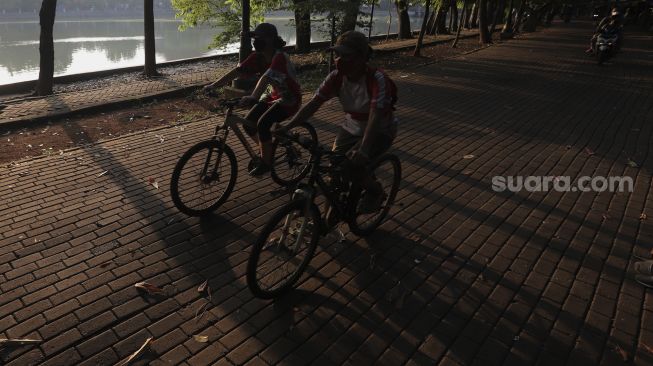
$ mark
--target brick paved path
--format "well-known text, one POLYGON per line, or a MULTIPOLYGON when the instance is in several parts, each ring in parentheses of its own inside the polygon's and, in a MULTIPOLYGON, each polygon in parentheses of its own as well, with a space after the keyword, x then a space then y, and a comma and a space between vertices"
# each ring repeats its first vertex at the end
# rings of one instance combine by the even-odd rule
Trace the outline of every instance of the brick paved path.
MULTIPOLYGON (((210 120, 135 134, 57 156, 22 162, 0 170, 0 337, 35 337, 43 340, 42 345, 0 349, 0 360, 6 365, 110 365, 134 351, 150 336, 156 340, 138 364, 164 365, 295 364, 556 364, 653 364, 653 301, 649 293, 631 279, 632 255, 648 256, 653 240, 650 149, 653 126, 653 79, 649 37, 630 33, 623 54, 602 68, 583 55, 590 24, 562 25, 460 58, 394 75, 401 92, 398 114, 403 124, 394 150, 403 160, 404 179, 397 206, 379 232, 365 241, 347 233, 347 243, 323 239, 298 291, 276 302, 253 299, 245 284, 245 265, 251 243, 270 212, 287 199, 269 194, 276 188, 269 179, 253 180, 244 174, 244 150, 236 149, 241 165, 236 191, 219 214, 202 221, 179 214, 170 203, 168 182, 174 162, 192 144, 208 136, 214 121, 210 120), (634 178, 634 193, 494 193, 489 178, 495 175, 627 175, 634 178), (146 296, 132 286, 143 279, 164 288, 165 296, 146 296), (212 292, 210 303, 195 290, 207 278, 212 292), (208 343, 197 342, 192 335, 207 335, 208 343), (151 178, 159 180, 158 190, 148 182, 151 178), (628 166, 628 157, 641 167, 628 166), (208 311, 196 317, 203 305, 208 311)), ((330 141, 340 116, 335 105, 329 105, 314 120, 323 141, 330 141)))

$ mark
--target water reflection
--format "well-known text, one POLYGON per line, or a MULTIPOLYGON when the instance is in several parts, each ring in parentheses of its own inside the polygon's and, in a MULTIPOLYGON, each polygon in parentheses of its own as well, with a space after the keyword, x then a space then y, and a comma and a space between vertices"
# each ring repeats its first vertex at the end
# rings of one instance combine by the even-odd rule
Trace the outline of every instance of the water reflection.
MULTIPOLYGON (((62 21, 55 22, 54 34, 55 38, 55 75, 64 75, 123 67, 142 65, 144 57, 143 22, 139 20, 62 21)), ((35 22, 16 22, 0 23, 0 85, 29 80, 38 78, 39 55, 38 51, 39 25, 35 22)), ((207 47, 218 30, 206 27, 193 28, 182 32, 178 31, 179 22, 172 20, 160 20, 155 22, 157 61, 160 62, 236 51, 237 44, 230 45, 224 50, 209 50, 207 47)), ((290 24, 290 17, 271 17, 266 20, 277 26, 280 34, 288 44, 294 44, 295 40, 294 28, 290 24)), ((375 29, 382 33, 386 31, 387 25, 385 18, 378 18, 375 23, 375 29)), ((326 36, 314 30, 312 41, 324 40, 326 36)), ((391 24, 391 32, 396 31, 396 24, 391 24)), ((419 23, 414 19, 414 28, 419 23)))

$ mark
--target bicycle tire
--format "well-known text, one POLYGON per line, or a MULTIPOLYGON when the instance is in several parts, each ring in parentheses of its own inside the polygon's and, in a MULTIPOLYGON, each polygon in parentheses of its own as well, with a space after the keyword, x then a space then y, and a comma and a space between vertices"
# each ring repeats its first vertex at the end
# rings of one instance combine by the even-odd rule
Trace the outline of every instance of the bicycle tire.
MULTIPOLYGON (((310 167, 310 152, 307 151, 308 155, 306 162, 297 175, 290 178, 283 177, 279 170, 282 164, 286 163, 288 160, 279 162, 278 163, 276 153, 279 148, 280 141, 279 139, 275 139, 272 146, 272 157, 273 161, 270 172, 272 180, 281 186, 288 186, 293 185, 300 181, 308 174, 310 167)), ((303 123, 293 128, 303 128, 307 130, 314 144, 317 144, 318 140, 317 134, 315 128, 311 125, 307 123, 303 123)), ((289 159, 287 149, 283 156, 289 159)))
MULTIPOLYGON (((262 257, 262 252, 266 245, 271 244, 269 238, 274 232, 278 224, 284 222, 288 216, 296 212, 304 213, 306 206, 306 200, 295 200, 285 205, 274 213, 259 235, 256 242, 252 248, 248 262, 246 278, 248 286, 255 297, 263 299, 271 299, 279 296, 291 289, 294 284, 299 280, 313 256, 320 236, 319 229, 321 224, 319 211, 315 204, 311 204, 309 211, 313 224, 310 234, 310 241, 306 247, 305 257, 300 263, 295 271, 290 274, 282 281, 274 283, 278 286, 271 289, 264 289, 259 283, 258 278, 259 270, 266 262, 259 263, 262 257)), ((269 272, 262 271, 264 277, 269 276, 269 272)), ((273 243, 271 247, 278 246, 282 243, 273 243)), ((280 268, 280 266, 273 266, 274 270, 280 268)), ((284 246, 287 253, 288 248, 284 246)), ((280 253, 283 250, 277 249, 280 253)))
MULTIPOLYGON (((199 143, 193 146, 181 156, 175 167, 171 178, 170 191, 173 203, 181 212, 191 216, 204 216, 214 211, 227 200, 229 196, 232 192, 237 178, 237 165, 236 156, 229 146, 223 145, 220 141, 214 140, 207 140, 199 143), (229 162, 230 166, 228 170, 222 169, 221 172, 228 171, 230 175, 229 180, 225 188, 220 195, 213 200, 205 207, 192 207, 191 203, 179 189, 181 175, 189 161, 204 150, 213 151, 223 158, 226 154, 227 159, 220 162, 221 167, 225 160, 229 162), (223 154, 219 154, 221 150, 223 154)), ((215 161, 213 160, 208 164, 210 165, 215 161)), ((199 179, 207 179, 207 177, 203 177, 199 179)), ((203 182, 199 184, 207 184, 203 182)))
MULTIPOLYGON (((367 225, 363 226, 358 223, 357 220, 359 213, 355 213, 353 217, 347 222, 351 232, 358 236, 362 237, 367 236, 374 232, 383 221, 387 215, 391 207, 394 203, 399 187, 401 180, 401 164, 397 156, 390 154, 384 154, 373 162, 370 170, 372 173, 385 162, 389 162, 392 166, 394 170, 393 175, 391 188, 384 206, 377 214, 378 216, 367 225)), ((358 208, 358 201, 361 195, 357 193, 354 204, 358 208)))

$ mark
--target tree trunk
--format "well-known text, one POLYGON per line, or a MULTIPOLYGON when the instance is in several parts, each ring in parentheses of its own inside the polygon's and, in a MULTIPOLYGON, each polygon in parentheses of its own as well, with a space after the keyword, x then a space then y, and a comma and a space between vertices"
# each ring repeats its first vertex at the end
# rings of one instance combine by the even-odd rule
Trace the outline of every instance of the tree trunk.
POLYGON ((487 22, 487 9, 486 0, 479 0, 479 9, 478 20, 480 43, 485 44, 491 43, 491 35, 489 32, 487 22))
POLYGON ((251 54, 252 50, 251 40, 249 36, 250 28, 250 0, 242 0, 242 11, 241 30, 241 34, 239 54, 239 61, 242 62, 251 54))
POLYGON ((398 33, 399 39, 408 39, 412 38, 412 34, 409 15, 408 14, 408 4, 407 0, 396 0, 395 3, 398 15, 398 33))
POLYGON ((433 29, 433 25, 435 22, 436 14, 438 11, 439 7, 434 7, 434 8, 431 12, 426 28, 427 34, 431 34, 431 29, 433 29))
POLYGON ((476 0, 475 5, 474 3, 471 15, 471 28, 477 28, 478 26, 478 22, 479 6, 480 0, 476 0))
POLYGON ((464 11, 464 17, 462 18, 464 23, 464 28, 466 29, 470 29, 471 27, 471 15, 474 10, 474 7, 470 8, 468 3, 466 10, 465 8, 464 11))
POLYGON ((434 14, 433 21, 429 26, 426 32, 430 35, 435 35, 437 31, 438 25, 442 16, 442 15, 444 4, 442 1, 441 3, 433 13, 434 14))
POLYGON ((373 28, 373 24, 375 5, 375 1, 374 3, 373 1, 370 15, 370 19, 368 31, 368 40, 370 40, 372 35, 373 28))
POLYGON ((456 37, 452 45, 452 48, 456 48, 463 27, 465 22, 464 19, 468 18, 466 16, 468 8, 468 0, 464 0, 463 7, 460 16, 460 21, 458 25, 456 36, 456 37))
POLYGON ((521 24, 523 16, 525 10, 525 6, 526 0, 521 0, 520 4, 515 21, 513 29, 513 33, 517 34, 518 33, 520 32, 521 24))
POLYGON ((490 29, 490 33, 494 33, 496 26, 499 22, 500 19, 503 18, 503 14, 505 10, 505 0, 498 0, 498 5, 494 13, 492 24, 490 29))
POLYGON ((296 37, 295 50, 299 53, 306 53, 310 51, 311 33, 311 27, 310 10, 308 7, 310 3, 306 0, 295 0, 295 6, 294 13, 296 29, 296 37))
POLYGON ((159 75, 156 69, 156 50, 155 41, 154 18, 154 11, 153 0, 144 0, 144 20, 145 56, 144 75, 147 77, 151 77, 159 75))
POLYGON ((39 14, 40 26, 40 40, 39 44, 40 60, 39 78, 37 84, 35 94, 39 96, 51 95, 53 93, 54 63, 54 53, 53 30, 56 12, 56 6, 57 0, 43 0, 39 14))
POLYGON ((426 0, 424 16, 418 38, 414 52, 414 56, 417 57, 421 55, 421 51, 424 34, 425 34, 430 12, 430 8, 431 0, 426 0))
POLYGON ((459 14, 456 1, 452 1, 452 5, 451 9, 452 15, 451 20, 452 18, 450 29, 451 32, 458 29, 459 15, 459 14))
POLYGON ((436 33, 441 34, 450 34, 450 32, 448 28, 446 23, 447 17, 449 13, 449 7, 445 8, 437 28, 436 33))
POLYGON ((361 2, 361 0, 350 0, 346 2, 346 7, 344 16, 341 24, 342 28, 340 29, 340 33, 345 33, 343 32, 355 30, 358 15, 361 2))
POLYGON ((502 32, 503 33, 510 33, 512 32, 513 22, 514 2, 514 0, 510 0, 509 7, 508 15, 503 27, 502 32))

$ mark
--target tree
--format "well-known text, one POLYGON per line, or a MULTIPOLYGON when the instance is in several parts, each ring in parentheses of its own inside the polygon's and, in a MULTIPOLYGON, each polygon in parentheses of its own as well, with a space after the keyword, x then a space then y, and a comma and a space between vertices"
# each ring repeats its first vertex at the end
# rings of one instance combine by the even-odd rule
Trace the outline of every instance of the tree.
POLYGON ((521 0, 520 2, 520 6, 517 13, 513 29, 513 33, 519 33, 521 28, 521 25, 526 4, 526 0, 521 0))
POLYGON ((40 41, 39 45, 40 59, 39 77, 36 88, 35 94, 39 96, 51 95, 53 93, 54 75, 54 49, 53 30, 56 12, 57 0, 43 0, 39 14, 40 28, 40 41))
POLYGON ((464 25, 464 19, 469 18, 467 17, 468 7, 468 0, 464 0, 463 5, 463 7, 460 15, 461 19, 458 25, 458 26, 455 39, 452 45, 452 48, 456 48, 458 43, 461 32, 464 25))
POLYGON ((426 0, 425 8, 424 12, 424 16, 417 41, 413 56, 418 57, 421 55, 421 51, 423 40, 424 34, 426 31, 426 27, 428 22, 431 2, 431 0, 426 0))
POLYGON ((498 5, 495 10, 494 13, 491 26, 490 29, 490 33, 494 33, 496 26, 499 22, 503 20, 504 13, 505 9, 505 0, 498 0, 498 5))
POLYGON ((487 9, 486 0, 479 0, 479 12, 478 16, 479 36, 479 40, 481 44, 485 44, 492 43, 491 36, 488 29, 487 20, 487 9))
POLYGON ((412 38, 412 32, 410 22, 410 18, 408 12, 408 0, 395 0, 395 6, 397 11, 398 17, 398 35, 399 39, 408 39, 412 38))
MULTIPOLYGON (((176 10, 176 16, 184 21, 179 29, 182 30, 200 25, 207 25, 215 28, 219 30, 209 47, 221 48, 224 49, 230 44, 238 40, 243 41, 240 36, 242 30, 243 12, 243 3, 239 0, 171 0, 173 6, 176 10)), ((265 11, 281 8, 282 4, 280 0, 254 0, 249 2, 250 22, 258 23, 263 21, 265 11)))
POLYGON ((240 38, 239 57, 239 61, 242 62, 251 54, 252 49, 251 40, 249 35, 250 29, 250 0, 242 0, 242 6, 241 27, 240 38))
POLYGON ((145 57, 144 76, 149 77, 158 76, 159 74, 156 69, 156 52, 155 41, 154 18, 154 9, 153 0, 144 0, 144 25, 145 47, 145 57))
POLYGON ((501 33, 506 34, 512 34, 513 20, 514 4, 514 0, 510 0, 509 6, 508 9, 508 15, 501 33))
POLYGON ((348 0, 343 3, 344 12, 340 28, 340 32, 342 33, 356 29, 358 14, 359 16, 359 9, 361 4, 361 0, 348 0))
POLYGON ((310 52, 311 32, 311 4, 310 0, 294 0, 293 6, 294 8, 294 15, 296 31, 296 39, 295 50, 300 53, 310 52))

